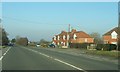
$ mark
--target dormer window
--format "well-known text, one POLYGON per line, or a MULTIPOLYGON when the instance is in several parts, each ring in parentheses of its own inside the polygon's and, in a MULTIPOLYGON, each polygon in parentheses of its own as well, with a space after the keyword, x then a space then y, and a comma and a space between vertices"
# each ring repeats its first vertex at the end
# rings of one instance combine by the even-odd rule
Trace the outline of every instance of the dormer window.
POLYGON ((75 39, 76 41, 76 37, 77 37, 75 33, 73 36, 74 41, 75 39))
POLYGON ((63 35, 63 40, 65 40, 65 35, 63 35))
POLYGON ((112 39, 117 39, 117 34, 114 30, 111 34, 112 39))

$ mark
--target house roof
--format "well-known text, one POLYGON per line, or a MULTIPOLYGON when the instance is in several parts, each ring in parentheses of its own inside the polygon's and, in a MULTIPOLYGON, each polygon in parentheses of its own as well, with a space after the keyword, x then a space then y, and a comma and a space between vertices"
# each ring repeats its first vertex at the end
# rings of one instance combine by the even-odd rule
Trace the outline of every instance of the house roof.
POLYGON ((77 38, 93 38, 91 36, 86 33, 82 31, 76 31, 78 32, 73 33, 77 35, 77 38))
MULTIPOLYGON (((70 37, 73 37, 74 34, 78 35, 77 36, 77 38, 91 38, 93 37, 89 37, 91 36, 86 33, 82 31, 75 31, 73 32, 68 32, 68 35, 69 33, 70 37)), ((66 37, 67 33, 67 32, 63 32, 60 34, 58 35, 61 36, 65 35, 66 37)))
POLYGON ((59 35, 61 39, 63 36, 63 35, 67 36, 67 33, 70 37, 71 39, 75 33, 78 39, 79 38, 92 38, 90 35, 82 31, 76 31, 75 29, 70 32, 67 32, 63 31, 59 34, 55 36, 58 37, 59 35))
POLYGON ((103 35, 103 36, 107 35, 111 35, 111 34, 114 30, 119 36, 120 34, 120 27, 116 27, 114 28, 103 35))

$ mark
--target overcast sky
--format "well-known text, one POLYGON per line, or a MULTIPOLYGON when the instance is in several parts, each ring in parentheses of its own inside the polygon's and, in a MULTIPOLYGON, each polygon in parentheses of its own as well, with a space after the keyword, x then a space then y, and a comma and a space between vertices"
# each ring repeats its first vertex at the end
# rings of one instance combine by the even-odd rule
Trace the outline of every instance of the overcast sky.
POLYGON ((24 37, 28 37, 30 41, 31 40, 34 41, 38 41, 41 39, 51 40, 54 35, 59 33, 63 30, 68 30, 68 24, 71 24, 71 28, 74 28, 78 30, 79 31, 83 31, 87 33, 96 32, 100 33, 101 35, 113 28, 117 26, 118 26, 118 3, 116 2, 3 2, 2 5, 3 26, 5 29, 9 34, 9 38, 11 39, 18 35, 24 37))

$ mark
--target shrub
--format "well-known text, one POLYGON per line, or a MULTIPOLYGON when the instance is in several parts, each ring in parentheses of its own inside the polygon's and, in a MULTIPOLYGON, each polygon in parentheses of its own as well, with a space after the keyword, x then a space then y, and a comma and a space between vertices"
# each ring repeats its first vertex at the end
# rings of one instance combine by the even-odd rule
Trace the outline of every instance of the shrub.
POLYGON ((70 48, 76 48, 87 49, 87 46, 91 45, 88 43, 70 43, 69 46, 70 44, 70 48))
POLYGON ((97 50, 102 50, 103 46, 103 44, 97 44, 96 49, 97 50))
POLYGON ((118 45, 112 44, 97 44, 96 50, 97 48, 97 50, 101 50, 104 49, 102 50, 107 51, 116 50, 117 46, 118 45))

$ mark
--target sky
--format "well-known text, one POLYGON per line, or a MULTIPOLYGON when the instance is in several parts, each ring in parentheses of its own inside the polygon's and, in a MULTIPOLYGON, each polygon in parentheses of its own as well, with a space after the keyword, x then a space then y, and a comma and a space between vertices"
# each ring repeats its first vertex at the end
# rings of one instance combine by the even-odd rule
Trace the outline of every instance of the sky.
POLYGON ((79 31, 83 31, 89 34, 93 32, 97 32, 101 34, 101 35, 105 33, 111 29, 117 26, 118 26, 118 3, 116 2, 3 2, 2 5, 2 10, 3 26, 8 34, 10 39, 14 38, 19 35, 19 36, 24 37, 29 37, 27 38, 31 41, 40 41, 40 39, 43 39, 51 41, 53 36, 60 33, 63 30, 68 31, 68 24, 72 25, 71 26, 71 28, 77 29, 79 31))

